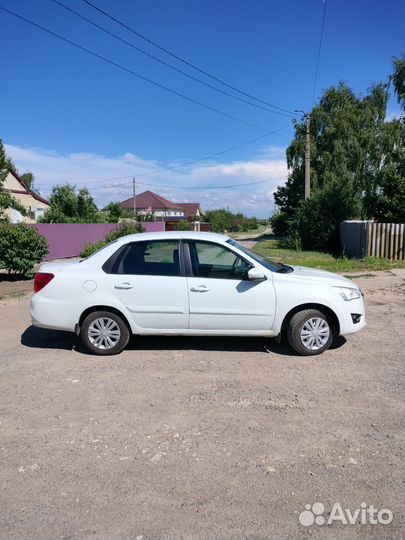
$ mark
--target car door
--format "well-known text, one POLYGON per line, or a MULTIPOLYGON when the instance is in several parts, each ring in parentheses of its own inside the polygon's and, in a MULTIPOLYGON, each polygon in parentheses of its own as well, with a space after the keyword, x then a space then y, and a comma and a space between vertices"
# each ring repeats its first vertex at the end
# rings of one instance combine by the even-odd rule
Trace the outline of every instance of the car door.
POLYGON ((136 241, 129 244, 123 249, 110 270, 110 282, 112 292, 131 314, 134 323, 141 329, 171 332, 177 330, 183 330, 188 328, 189 311, 187 286, 180 249, 180 243, 176 240, 152 240, 150 241, 136 241))
POLYGON ((266 281, 250 281, 246 279, 247 271, 254 266, 232 250, 220 244, 207 241, 186 241, 191 276, 187 277, 190 312, 189 330, 203 330, 221 333, 239 333, 252 334, 270 331, 275 313, 275 293, 271 276, 266 281))

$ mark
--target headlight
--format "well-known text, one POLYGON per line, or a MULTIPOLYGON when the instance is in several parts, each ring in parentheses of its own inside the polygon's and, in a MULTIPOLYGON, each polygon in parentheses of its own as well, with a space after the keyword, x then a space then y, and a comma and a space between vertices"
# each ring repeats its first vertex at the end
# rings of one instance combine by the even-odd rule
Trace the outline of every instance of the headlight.
POLYGON ((338 291, 343 300, 348 301, 361 298, 361 292, 358 288, 340 287, 335 287, 338 291))

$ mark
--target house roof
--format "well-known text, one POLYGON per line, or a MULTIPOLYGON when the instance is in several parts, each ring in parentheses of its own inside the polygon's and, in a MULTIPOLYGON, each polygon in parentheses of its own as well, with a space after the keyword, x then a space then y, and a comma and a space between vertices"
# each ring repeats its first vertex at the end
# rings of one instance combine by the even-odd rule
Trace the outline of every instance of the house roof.
POLYGON ((187 218, 190 217, 194 217, 196 216, 198 211, 202 212, 201 211, 200 203, 196 203, 195 202, 191 203, 174 203, 184 210, 185 215, 187 218))
POLYGON ((33 198, 49 206, 50 205, 49 201, 43 198, 36 193, 29 187, 27 185, 18 175, 15 171, 11 170, 9 172, 21 185, 24 189, 23 190, 19 190, 9 189, 5 188, 4 190, 12 193, 27 194, 31 195, 33 198))
MULTIPOLYGON (((182 210, 182 207, 176 203, 174 203, 155 193, 150 191, 147 191, 135 196, 136 209, 146 209, 151 208, 152 210, 161 209, 167 209, 182 210)), ((133 204, 133 197, 132 197, 120 203, 121 208, 132 208, 133 204)))

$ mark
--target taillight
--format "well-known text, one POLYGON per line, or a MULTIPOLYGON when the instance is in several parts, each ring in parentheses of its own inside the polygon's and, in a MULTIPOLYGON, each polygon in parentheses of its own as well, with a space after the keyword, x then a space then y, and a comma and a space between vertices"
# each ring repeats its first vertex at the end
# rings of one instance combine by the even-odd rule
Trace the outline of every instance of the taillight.
POLYGON ((35 275, 34 284, 34 291, 37 292, 41 291, 54 277, 54 274, 50 273, 40 272, 35 275))

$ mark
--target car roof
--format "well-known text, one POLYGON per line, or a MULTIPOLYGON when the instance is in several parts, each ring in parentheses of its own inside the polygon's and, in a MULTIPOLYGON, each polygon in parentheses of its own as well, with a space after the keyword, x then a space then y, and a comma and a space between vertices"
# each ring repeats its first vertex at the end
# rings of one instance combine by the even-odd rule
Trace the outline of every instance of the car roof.
POLYGON ((160 231, 156 232, 150 232, 127 235, 118 239, 125 243, 131 241, 155 240, 176 239, 182 238, 187 239, 224 242, 228 240, 229 236, 222 234, 207 232, 181 231, 160 231))

